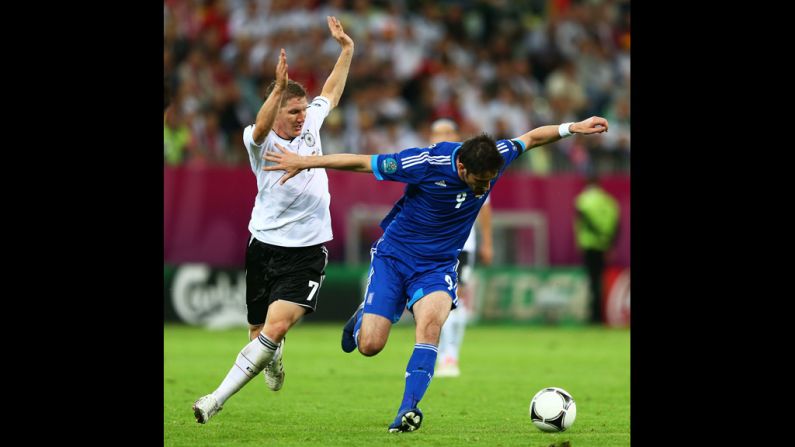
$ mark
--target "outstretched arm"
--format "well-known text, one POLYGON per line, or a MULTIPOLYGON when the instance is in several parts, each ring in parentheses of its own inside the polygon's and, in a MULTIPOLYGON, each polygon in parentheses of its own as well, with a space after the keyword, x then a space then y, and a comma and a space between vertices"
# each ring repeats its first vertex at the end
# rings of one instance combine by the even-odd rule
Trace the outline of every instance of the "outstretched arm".
POLYGON ((329 15, 327 18, 329 28, 334 39, 338 41, 342 49, 339 57, 331 73, 325 83, 322 90, 321 95, 329 99, 331 108, 336 107, 342 95, 344 89, 352 58, 354 48, 354 44, 352 40, 344 31, 341 24, 337 18, 329 15))
POLYGON ((261 145, 272 128, 280 106, 283 94, 286 89, 288 82, 286 55, 285 51, 282 47, 276 69, 276 82, 274 88, 257 114, 254 128, 252 136, 255 143, 261 145))
POLYGON ((589 134, 605 132, 608 130, 608 123, 606 119, 601 117, 594 116, 583 121, 571 123, 565 123, 559 126, 555 125, 550 125, 538 127, 515 139, 522 141, 525 145, 525 151, 532 149, 532 148, 554 142, 566 136, 577 133, 584 134, 589 134))
POLYGON ((347 154, 337 154, 318 156, 301 156, 286 150, 279 143, 275 143, 276 148, 281 152, 270 151, 266 152, 264 157, 266 161, 276 162, 276 165, 262 167, 266 171, 273 171, 282 170, 287 171, 285 175, 281 177, 279 183, 283 184, 304 169, 315 168, 328 168, 340 170, 349 170, 357 172, 372 173, 371 160, 372 157, 367 155, 347 154))

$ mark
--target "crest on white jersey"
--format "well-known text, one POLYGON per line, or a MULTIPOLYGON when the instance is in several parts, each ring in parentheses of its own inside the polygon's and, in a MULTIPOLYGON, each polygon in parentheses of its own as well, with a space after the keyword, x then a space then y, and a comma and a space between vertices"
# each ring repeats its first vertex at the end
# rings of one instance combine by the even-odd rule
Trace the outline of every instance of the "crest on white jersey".
POLYGON ((313 147, 315 143, 315 139, 313 135, 309 132, 307 131, 302 135, 302 139, 308 147, 313 147))

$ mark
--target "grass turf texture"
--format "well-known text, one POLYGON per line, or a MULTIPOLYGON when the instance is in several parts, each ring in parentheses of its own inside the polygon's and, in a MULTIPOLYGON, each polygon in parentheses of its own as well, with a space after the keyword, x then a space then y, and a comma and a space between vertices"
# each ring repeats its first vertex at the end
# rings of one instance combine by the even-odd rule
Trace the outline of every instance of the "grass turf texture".
POLYGON ((544 446, 569 444, 573 446, 630 446, 630 330, 585 327, 473 326, 467 329, 461 354, 461 376, 457 378, 434 378, 420 405, 425 417, 418 432, 394 434, 386 433, 402 399, 405 366, 413 348, 413 325, 394 325, 386 349, 371 359, 356 353, 344 354, 339 345, 342 323, 333 325, 305 323, 294 327, 288 335, 284 361, 286 376, 284 388, 277 392, 269 391, 260 375, 227 401, 223 410, 205 425, 197 424, 190 407, 195 399, 214 390, 229 370, 247 338, 247 329, 212 331, 177 325, 164 326, 164 446, 305 446, 309 445, 418 446, 482 445, 487 446, 544 446), (577 404, 577 417, 572 427, 564 433, 543 433, 532 425, 527 409, 534 393, 547 386, 560 386, 572 394, 577 404))

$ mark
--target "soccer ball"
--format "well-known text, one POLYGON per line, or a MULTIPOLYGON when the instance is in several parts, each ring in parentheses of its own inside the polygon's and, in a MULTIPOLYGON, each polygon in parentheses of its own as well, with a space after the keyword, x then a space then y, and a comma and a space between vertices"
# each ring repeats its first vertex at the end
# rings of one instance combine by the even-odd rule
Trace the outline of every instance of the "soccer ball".
POLYGON ((549 387, 543 389, 536 394, 531 401, 529 411, 532 422, 536 427, 545 432, 561 432, 571 427, 576 417, 576 405, 572 396, 566 391, 560 388, 554 387, 549 387))

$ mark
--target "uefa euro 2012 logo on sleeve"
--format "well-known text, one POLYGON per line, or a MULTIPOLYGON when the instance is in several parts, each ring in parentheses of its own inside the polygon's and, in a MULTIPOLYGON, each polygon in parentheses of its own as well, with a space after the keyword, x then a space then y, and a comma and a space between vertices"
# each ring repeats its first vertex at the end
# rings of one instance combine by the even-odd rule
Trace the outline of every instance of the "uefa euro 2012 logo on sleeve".
POLYGON ((387 174, 391 174, 397 171, 397 164, 395 159, 390 157, 388 158, 383 159, 382 164, 382 171, 387 174))

